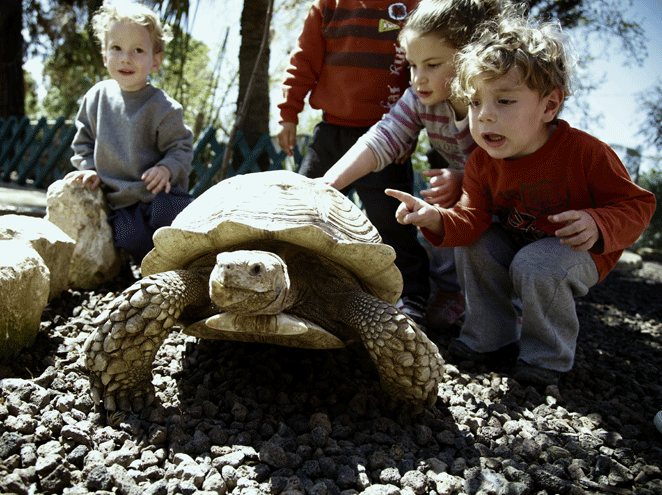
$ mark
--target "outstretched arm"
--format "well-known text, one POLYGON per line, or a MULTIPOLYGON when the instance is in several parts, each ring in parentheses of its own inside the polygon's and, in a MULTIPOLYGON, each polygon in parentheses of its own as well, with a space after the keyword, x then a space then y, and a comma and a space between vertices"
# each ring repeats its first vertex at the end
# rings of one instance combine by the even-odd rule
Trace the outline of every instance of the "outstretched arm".
POLYGON ((413 224, 420 228, 424 228, 428 230, 432 233, 440 237, 444 237, 444 228, 440 208, 434 205, 429 204, 423 200, 415 197, 408 193, 392 189, 386 189, 385 193, 389 196, 401 201, 396 213, 396 220, 401 224, 413 224))
POLYGON ((376 158, 370 148, 358 141, 346 152, 344 156, 329 169, 322 178, 323 181, 339 190, 343 189, 350 185, 355 181, 376 170, 377 162, 376 158))

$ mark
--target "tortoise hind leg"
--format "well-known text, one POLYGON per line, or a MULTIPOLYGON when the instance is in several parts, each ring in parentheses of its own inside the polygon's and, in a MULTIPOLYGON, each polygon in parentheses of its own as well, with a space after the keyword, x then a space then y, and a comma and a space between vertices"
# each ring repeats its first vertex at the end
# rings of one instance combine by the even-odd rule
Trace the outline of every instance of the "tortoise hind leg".
POLYGON ((106 411, 125 410, 138 411, 152 403, 155 397, 153 386, 151 382, 153 358, 186 306, 208 302, 207 279, 189 271, 177 270, 157 274, 141 279, 124 291, 95 321, 100 325, 88 338, 84 344, 85 364, 89 372, 92 398, 97 405, 102 404, 106 411))
POLYGON ((362 341, 379 373, 382 385, 387 393, 397 399, 403 399, 413 403, 433 405, 437 398, 438 389, 443 373, 443 360, 436 345, 419 329, 413 321, 388 303, 365 293, 351 295, 346 304, 338 306, 345 308, 344 315, 347 323, 358 331, 362 341))

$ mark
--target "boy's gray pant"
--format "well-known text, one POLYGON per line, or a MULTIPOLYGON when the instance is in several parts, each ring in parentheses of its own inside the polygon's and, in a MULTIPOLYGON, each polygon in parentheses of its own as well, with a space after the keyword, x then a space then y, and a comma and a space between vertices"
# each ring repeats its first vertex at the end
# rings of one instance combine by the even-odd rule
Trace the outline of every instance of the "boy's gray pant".
POLYGON ((512 343, 519 342, 519 359, 531 365, 564 372, 570 370, 573 365, 579 327, 574 298, 585 295, 598 281, 597 268, 588 252, 577 252, 562 244, 558 238, 544 238, 521 247, 515 245, 501 227, 494 225, 473 245, 455 248, 456 266, 459 281, 464 290, 466 301, 465 321, 458 339, 477 352, 490 352, 512 343), (519 314, 512 301, 517 301, 521 308, 521 327, 518 323, 519 314))

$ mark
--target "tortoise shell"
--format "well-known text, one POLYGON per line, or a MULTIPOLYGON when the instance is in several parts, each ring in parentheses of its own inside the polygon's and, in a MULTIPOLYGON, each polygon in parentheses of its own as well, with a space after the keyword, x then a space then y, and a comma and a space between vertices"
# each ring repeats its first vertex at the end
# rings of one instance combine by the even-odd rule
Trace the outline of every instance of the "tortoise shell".
POLYGON ((175 269, 186 268, 216 253, 235 249, 243 245, 271 241, 280 241, 299 246, 338 263, 354 273, 370 293, 390 303, 395 303, 402 292, 402 277, 394 262, 396 254, 391 247, 381 242, 381 237, 360 208, 342 193, 318 180, 310 179, 291 171, 281 170, 239 175, 219 182, 197 198, 175 218, 171 226, 158 229, 153 238, 155 248, 142 260, 141 271, 143 276, 175 269))

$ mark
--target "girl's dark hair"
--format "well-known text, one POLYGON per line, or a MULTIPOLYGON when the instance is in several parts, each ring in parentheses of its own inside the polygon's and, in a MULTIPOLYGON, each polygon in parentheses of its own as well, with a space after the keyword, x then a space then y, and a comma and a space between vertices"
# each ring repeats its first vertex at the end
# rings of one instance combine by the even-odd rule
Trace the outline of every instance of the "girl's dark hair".
POLYGON ((418 35, 434 34, 456 49, 460 49, 470 42, 481 24, 498 16, 504 7, 510 3, 508 0, 422 0, 414 10, 409 15, 406 22, 399 35, 400 42, 411 33, 418 35))

